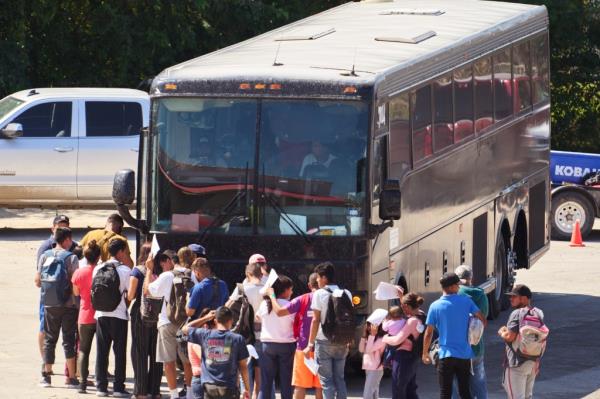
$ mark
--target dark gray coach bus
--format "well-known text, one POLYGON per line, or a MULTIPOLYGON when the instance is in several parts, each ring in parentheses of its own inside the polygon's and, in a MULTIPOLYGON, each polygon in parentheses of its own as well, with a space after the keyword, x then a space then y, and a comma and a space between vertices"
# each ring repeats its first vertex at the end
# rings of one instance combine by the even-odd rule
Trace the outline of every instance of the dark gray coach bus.
POLYGON ((545 7, 486 1, 438 1, 366 2, 349 3, 232 46, 168 68, 153 80, 151 91, 151 127, 142 137, 136 193, 133 171, 117 172, 113 196, 121 213, 139 232, 139 242, 149 240, 155 233, 162 248, 176 249, 195 241, 204 245, 217 274, 230 283, 241 281, 249 254, 262 252, 277 271, 295 280, 296 292, 303 291, 312 268, 322 261, 333 261, 340 285, 351 290, 361 320, 375 308, 388 305, 374 300, 373 291, 380 281, 400 283, 425 295, 429 302, 439 295, 439 276, 463 263, 473 265, 475 282, 490 294, 493 317, 507 304, 501 295, 513 285, 514 269, 528 268, 549 248, 549 104, 548 16, 545 7), (136 194, 138 199, 135 219, 127 211, 136 194))

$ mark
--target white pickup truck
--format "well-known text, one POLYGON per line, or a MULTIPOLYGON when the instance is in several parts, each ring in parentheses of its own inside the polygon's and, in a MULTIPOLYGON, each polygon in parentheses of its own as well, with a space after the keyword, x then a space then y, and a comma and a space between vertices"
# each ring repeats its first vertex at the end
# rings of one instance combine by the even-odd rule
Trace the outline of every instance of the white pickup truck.
POLYGON ((122 169, 137 170, 140 130, 149 124, 149 98, 147 93, 138 90, 107 88, 41 88, 17 92, 0 100, 0 206, 11 207, 23 207, 36 206, 61 207, 112 206, 112 186, 115 172, 122 169))

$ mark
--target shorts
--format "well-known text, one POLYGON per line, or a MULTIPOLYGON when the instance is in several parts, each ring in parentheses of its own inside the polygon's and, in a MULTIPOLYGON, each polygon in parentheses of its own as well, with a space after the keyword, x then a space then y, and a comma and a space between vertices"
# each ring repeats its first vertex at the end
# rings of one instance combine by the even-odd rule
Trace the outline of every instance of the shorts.
POLYGON ((158 332, 157 349, 156 362, 163 363, 175 362, 178 356, 185 363, 189 363, 189 359, 177 341, 176 336, 178 329, 175 325, 171 323, 158 327, 158 332))
POLYGON ((39 332, 42 333, 44 332, 44 306, 40 299, 39 312, 39 319, 40 323, 39 328, 39 332))
MULTIPOLYGON (((321 385, 318 376, 311 373, 311 372, 306 366, 304 362, 304 352, 299 350, 295 351, 294 359, 292 377, 292 385, 295 387, 310 389, 311 388, 321 388, 321 385)), ((314 358, 314 352, 310 352, 310 358, 314 358)))

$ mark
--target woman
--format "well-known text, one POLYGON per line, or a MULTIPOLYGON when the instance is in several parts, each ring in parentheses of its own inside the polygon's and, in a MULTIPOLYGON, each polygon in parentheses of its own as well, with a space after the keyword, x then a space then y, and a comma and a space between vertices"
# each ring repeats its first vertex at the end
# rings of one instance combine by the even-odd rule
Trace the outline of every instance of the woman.
POLYGON ((138 266, 132 269, 127 295, 127 299, 131 302, 135 299, 130 311, 132 340, 131 355, 134 372, 134 396, 137 398, 145 398, 150 395, 154 398, 161 398, 160 387, 162 377, 163 367, 162 363, 156 363, 156 351, 158 334, 156 325, 150 325, 143 323, 140 310, 142 295, 142 289, 146 271, 145 263, 151 251, 151 243, 145 243, 140 249, 140 254, 138 258, 138 266))
POLYGON ((407 322, 397 335, 387 335, 383 337, 383 342, 388 345, 395 346, 399 346, 395 352, 392 360, 392 399, 418 399, 416 380, 416 374, 418 362, 420 358, 420 354, 413 353, 413 345, 423 330, 424 328, 422 321, 423 312, 419 309, 424 301, 422 297, 415 293, 410 293, 403 296, 401 300, 401 306, 404 313, 408 318, 407 322))
MULTIPOLYGON (((257 316, 261 319, 261 331, 262 355, 259 359, 261 375, 261 387, 258 399, 268 399, 272 397, 275 377, 279 371, 281 394, 281 399, 292 399, 292 374, 296 343, 293 330, 294 315, 279 317, 272 308, 271 300, 267 298, 259 307, 257 316)), ((279 306, 284 307, 289 303, 293 290, 293 283, 287 276, 279 276, 272 287, 271 297, 276 298, 279 306)))
POLYGON ((91 302, 92 273, 98 262, 101 254, 101 250, 94 239, 88 243, 84 251, 84 256, 88 264, 78 268, 72 276, 73 292, 74 296, 80 296, 80 307, 78 319, 79 344, 78 369, 81 377, 79 389, 78 393, 86 393, 87 385, 87 379, 89 375, 89 356, 96 329, 95 311, 91 302))

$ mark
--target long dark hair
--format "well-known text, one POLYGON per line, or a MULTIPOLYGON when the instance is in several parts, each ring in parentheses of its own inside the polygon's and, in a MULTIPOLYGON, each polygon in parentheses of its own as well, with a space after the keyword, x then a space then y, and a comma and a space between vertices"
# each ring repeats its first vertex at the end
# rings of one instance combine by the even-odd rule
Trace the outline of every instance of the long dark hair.
MULTIPOLYGON (((378 329, 374 339, 375 341, 378 339, 383 337, 386 333, 383 329, 383 323, 378 324, 378 329)), ((373 323, 367 322, 366 323, 366 327, 365 334, 364 338, 367 339, 370 335, 370 331, 372 324, 373 323)))
POLYGON ((83 254, 86 259, 88 264, 91 265, 96 265, 101 255, 101 250, 99 246, 96 241, 97 240, 91 240, 83 250, 83 254))
MULTIPOLYGON (((272 287, 274 291, 276 298, 283 294, 289 288, 293 287, 293 281, 288 277, 281 274, 275 282, 274 282, 272 287)), ((268 312, 269 314, 272 310, 272 304, 270 299, 267 296, 265 299, 267 304, 268 312)))

